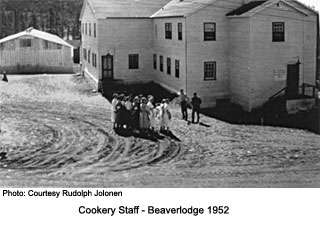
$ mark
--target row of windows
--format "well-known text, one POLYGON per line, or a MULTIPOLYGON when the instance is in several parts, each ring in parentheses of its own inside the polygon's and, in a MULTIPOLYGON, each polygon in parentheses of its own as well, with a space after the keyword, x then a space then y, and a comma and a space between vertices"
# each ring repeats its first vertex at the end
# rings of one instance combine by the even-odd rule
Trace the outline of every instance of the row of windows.
POLYGON ((97 68, 97 55, 89 50, 88 50, 85 48, 83 48, 83 56, 84 60, 88 60, 87 61, 90 65, 90 62, 92 62, 92 66, 96 68, 97 68))
MULTIPOLYGON (((91 23, 82 23, 81 30, 82 30, 82 34, 88 35, 91 36, 92 34, 91 27, 91 23)), ((95 39, 96 37, 96 23, 93 23, 93 35, 95 39)))
MULTIPOLYGON (((285 40, 285 26, 284 22, 273 22, 272 25, 272 41, 275 42, 284 42, 285 40)), ((216 23, 212 22, 207 22, 203 24, 203 35, 204 41, 215 41, 216 39, 216 23)), ((172 23, 165 23, 165 39, 172 39, 172 23)), ((177 26, 178 36, 178 40, 182 40, 182 23, 178 23, 177 26)))
MULTIPOLYGON (((46 49, 62 49, 62 45, 60 44, 55 43, 45 40, 43 40, 43 48, 46 49)), ((32 39, 20 39, 20 47, 24 48, 29 47, 33 46, 32 45, 32 39)))
MULTIPOLYGON (((180 74, 180 62, 179 60, 175 60, 175 77, 178 78, 179 78, 180 74)), ((169 57, 167 57, 167 74, 170 75, 171 75, 171 58, 169 57)), ((162 73, 163 71, 163 57, 161 54, 159 57, 159 69, 162 73)), ((156 71, 157 67, 157 55, 155 54, 153 54, 153 67, 156 71)))
MULTIPOLYGON (((172 39, 172 23, 165 23, 165 38, 168 39, 172 39)), ((182 23, 177 23, 177 36, 178 40, 182 40, 182 23)))

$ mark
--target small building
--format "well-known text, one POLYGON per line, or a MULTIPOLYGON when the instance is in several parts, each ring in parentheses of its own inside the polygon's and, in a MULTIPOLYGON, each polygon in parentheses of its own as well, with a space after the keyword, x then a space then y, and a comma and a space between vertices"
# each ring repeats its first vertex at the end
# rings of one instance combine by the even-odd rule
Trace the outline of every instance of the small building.
POLYGON ((4 38, 0 40, 0 72, 6 71, 8 73, 68 73, 73 71, 72 54, 73 50, 73 46, 72 46, 57 36, 31 28, 24 31, 4 38))
POLYGON ((73 46, 73 61, 74 63, 78 63, 79 65, 80 61, 80 53, 81 41, 79 40, 66 40, 67 43, 73 46))
POLYGON ((279 91, 283 91, 290 97, 295 97, 304 84, 314 87, 316 74, 317 21, 318 12, 295 0, 269 0, 261 1, 239 0, 222 1, 210 0, 124 0, 120 1, 106 0, 85 0, 80 18, 81 22, 82 41, 81 58, 84 73, 98 85, 99 81, 103 83, 113 80, 121 80, 127 83, 153 81, 173 91, 185 90, 190 97, 194 91, 202 98, 204 107, 214 106, 218 100, 230 99, 234 103, 241 105, 245 110, 250 111, 263 105, 279 91))

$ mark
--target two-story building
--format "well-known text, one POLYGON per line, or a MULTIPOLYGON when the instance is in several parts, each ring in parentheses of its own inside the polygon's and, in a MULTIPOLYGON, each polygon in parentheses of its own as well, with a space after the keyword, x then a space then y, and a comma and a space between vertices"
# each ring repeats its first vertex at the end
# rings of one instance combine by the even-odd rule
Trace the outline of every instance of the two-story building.
POLYGON ((229 98, 235 103, 240 104, 244 109, 249 111, 262 105, 273 95, 278 91, 285 87, 288 94, 294 96, 301 84, 306 83, 314 85, 316 76, 317 12, 295 0, 277 0, 259 1, 237 0, 219 1, 213 0, 85 0, 80 19, 82 23, 82 55, 83 72, 98 85, 98 81, 115 80, 122 80, 127 83, 153 81, 173 91, 184 89, 189 96, 196 91, 202 99, 205 106, 214 106, 217 100, 229 98))

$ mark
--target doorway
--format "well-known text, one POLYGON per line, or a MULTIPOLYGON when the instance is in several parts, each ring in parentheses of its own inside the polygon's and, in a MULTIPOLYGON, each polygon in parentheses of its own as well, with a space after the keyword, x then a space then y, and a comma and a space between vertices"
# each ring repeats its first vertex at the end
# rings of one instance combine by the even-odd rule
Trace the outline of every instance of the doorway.
POLYGON ((295 64, 288 64, 287 69, 287 83, 286 94, 287 98, 297 98, 299 94, 299 67, 300 63, 299 61, 295 64))
POLYGON ((102 80, 112 80, 114 76, 113 75, 113 56, 109 54, 102 56, 102 80))

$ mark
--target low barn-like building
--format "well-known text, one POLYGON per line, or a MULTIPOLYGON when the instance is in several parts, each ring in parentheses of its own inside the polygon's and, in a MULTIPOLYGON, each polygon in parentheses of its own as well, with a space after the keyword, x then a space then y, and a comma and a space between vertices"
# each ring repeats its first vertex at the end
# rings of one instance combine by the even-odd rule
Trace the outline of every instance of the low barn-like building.
POLYGON ((242 106, 245 110, 250 111, 263 105, 278 92, 286 92, 289 98, 297 98, 300 90, 304 91, 305 87, 314 87, 316 74, 317 20, 318 13, 312 9, 295 0, 267 0, 263 1, 239 0, 218 1, 214 0, 123 0, 116 1, 109 0, 85 0, 80 19, 82 23, 82 56, 83 72, 98 85, 98 80, 103 83, 113 79, 127 82, 154 81, 169 89, 176 91, 183 88, 190 97, 196 91, 203 101, 203 107, 214 106, 218 100, 229 99, 233 102, 242 106))
POLYGON ((68 73, 73 71, 73 66, 72 57, 73 47, 69 44, 57 36, 31 28, 13 35, 11 35, 0 40, 0 72, 6 71, 8 73, 68 73))

